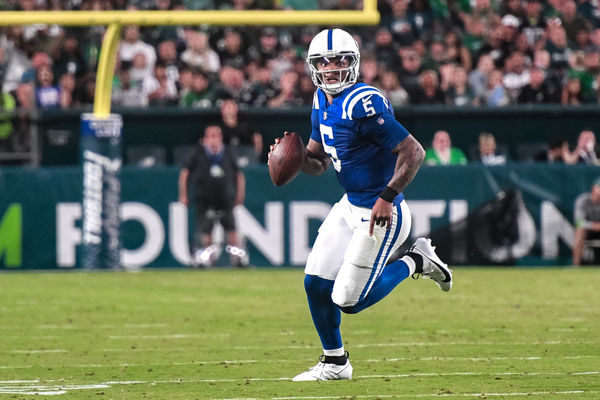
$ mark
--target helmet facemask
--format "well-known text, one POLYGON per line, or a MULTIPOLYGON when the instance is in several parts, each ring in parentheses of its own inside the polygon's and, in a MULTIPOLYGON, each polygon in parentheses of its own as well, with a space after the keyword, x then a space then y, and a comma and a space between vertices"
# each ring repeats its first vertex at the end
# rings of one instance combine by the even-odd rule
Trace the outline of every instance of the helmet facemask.
POLYGON ((359 54, 354 52, 329 52, 325 54, 308 55, 307 62, 311 73, 311 77, 314 84, 325 92, 334 95, 339 93, 356 82, 358 78, 359 60, 359 54), (319 62, 327 63, 331 62, 336 58, 340 58, 348 61, 348 66, 340 69, 324 70, 319 70, 318 67, 319 62), (337 74, 337 81, 328 83, 326 75, 332 75, 337 74))

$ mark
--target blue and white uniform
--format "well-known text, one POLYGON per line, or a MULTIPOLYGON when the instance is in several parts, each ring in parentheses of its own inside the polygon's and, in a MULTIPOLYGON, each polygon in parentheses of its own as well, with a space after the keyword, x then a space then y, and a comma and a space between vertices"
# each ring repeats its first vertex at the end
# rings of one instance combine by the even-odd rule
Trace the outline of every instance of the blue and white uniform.
MULTIPOLYGON (((318 33, 312 40, 308 50, 307 61, 312 81, 318 89, 314 96, 312 115, 311 149, 315 141, 320 144, 331 159, 339 181, 346 193, 332 208, 322 225, 307 261, 304 283, 312 319, 322 344, 324 357, 320 358, 317 365, 294 377, 292 381, 312 381, 338 379, 351 379, 353 369, 347 357, 340 334, 341 312, 357 313, 383 299, 401 282, 414 272, 433 279, 442 290, 449 291, 452 285, 452 273, 435 253, 429 239, 419 238, 403 258, 385 265, 389 258, 408 237, 411 223, 410 213, 402 193, 394 199, 390 229, 374 224, 373 235, 369 234, 372 208, 393 177, 399 157, 392 151, 410 135, 396 119, 390 103, 378 89, 358 82, 360 59, 358 44, 350 34, 340 29, 327 29, 318 33), (330 105, 326 93, 333 99, 330 105)), ((413 141, 402 148, 422 151, 413 141)), ((411 164, 413 171, 419 165, 411 164)))
MULTIPOLYGON (((410 134, 396 121, 391 104, 379 90, 363 83, 357 83, 343 90, 329 105, 325 94, 320 88, 315 92, 312 113, 312 128, 311 139, 322 144, 325 151, 330 157, 340 183, 346 193, 340 201, 336 203, 320 228, 319 233, 308 259, 305 271, 309 282, 315 277, 333 282, 331 299, 344 312, 357 312, 372 304, 367 297, 384 269, 387 259, 408 238, 411 222, 410 211, 406 205, 403 194, 399 194, 394 201, 394 208, 390 229, 375 224, 373 236, 369 235, 371 210, 380 194, 392 178, 397 160, 397 155, 391 151, 410 134)), ((324 343, 324 349, 335 348, 337 344, 324 343)))
MULTIPOLYGON (((331 159, 341 185, 345 190, 349 201, 356 206, 371 208, 381 192, 389 182, 393 175, 397 157, 392 151, 409 133, 395 119, 393 108, 389 102, 379 90, 363 83, 357 83, 343 91, 333 99, 332 105, 328 105, 326 96, 320 88, 315 91, 311 118, 312 126, 311 139, 322 144, 331 159)), ((400 194, 399 202, 404 197, 400 194)))

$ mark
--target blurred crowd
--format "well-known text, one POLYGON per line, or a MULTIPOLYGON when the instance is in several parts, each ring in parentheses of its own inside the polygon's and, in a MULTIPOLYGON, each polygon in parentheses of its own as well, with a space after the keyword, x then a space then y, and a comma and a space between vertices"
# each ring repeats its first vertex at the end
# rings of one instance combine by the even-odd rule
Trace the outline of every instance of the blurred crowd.
POLYGON ((498 144, 493 133, 489 132, 480 132, 477 144, 471 145, 468 150, 468 156, 461 148, 452 146, 451 136, 447 131, 441 130, 435 132, 431 143, 431 147, 427 148, 424 164, 433 166, 464 165, 470 162, 493 166, 504 165, 510 161, 533 162, 570 165, 581 164, 596 166, 600 165, 600 158, 597 151, 597 143, 594 131, 586 128, 579 133, 575 148, 571 151, 568 141, 564 138, 558 136, 549 138, 548 142, 524 142, 517 145, 516 158, 511 160, 506 144, 498 144))
MULTIPOLYGON (((550 103, 573 105, 599 102, 600 95, 600 11, 596 0, 379 0, 378 5, 382 18, 377 27, 348 27, 361 46, 361 78, 367 83, 381 88, 395 106, 426 104, 503 106, 513 104, 550 103)), ((242 109, 252 107, 286 108, 311 104, 314 88, 304 62, 307 46, 320 27, 236 27, 174 26, 144 27, 124 26, 117 59, 113 87, 113 106, 121 107, 174 106, 200 108, 219 107, 223 99, 234 99, 242 109)), ((0 32, 0 73, 4 103, 21 109, 86 107, 93 103, 97 63, 105 26, 75 28, 37 24, 30 26, 4 27, 0 32)), ((352 0, 238 0, 224 1, 200 0, 2 0, 0 6, 4 10, 93 10, 312 9, 353 9, 362 7, 361 1, 352 0)))

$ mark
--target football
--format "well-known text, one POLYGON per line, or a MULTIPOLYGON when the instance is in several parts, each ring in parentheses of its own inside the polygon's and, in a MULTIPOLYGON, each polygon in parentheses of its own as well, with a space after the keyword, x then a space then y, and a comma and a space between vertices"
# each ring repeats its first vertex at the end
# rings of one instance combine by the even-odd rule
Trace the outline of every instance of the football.
POLYGON ((301 137, 297 133, 293 132, 282 137, 279 142, 274 148, 269 158, 269 171, 272 182, 277 186, 285 185, 295 178, 300 171, 304 161, 304 145, 301 137))

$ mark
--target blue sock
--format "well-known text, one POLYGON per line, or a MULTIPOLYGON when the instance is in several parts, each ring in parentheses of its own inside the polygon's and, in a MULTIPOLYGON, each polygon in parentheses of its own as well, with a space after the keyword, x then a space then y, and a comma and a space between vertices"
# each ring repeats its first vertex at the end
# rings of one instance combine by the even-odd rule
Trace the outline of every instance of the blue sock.
POLYGON ((323 349, 328 350, 338 349, 343 347, 340 331, 341 317, 341 313, 337 305, 333 303, 331 297, 334 281, 325 279, 311 275, 306 275, 304 282, 309 306, 314 324, 322 343, 323 349))
POLYGON ((380 276, 375 281, 370 291, 366 297, 361 300, 354 306, 341 308, 342 312, 355 314, 376 303, 385 297, 401 282, 409 276, 409 269, 406 263, 400 259, 386 266, 380 276))

